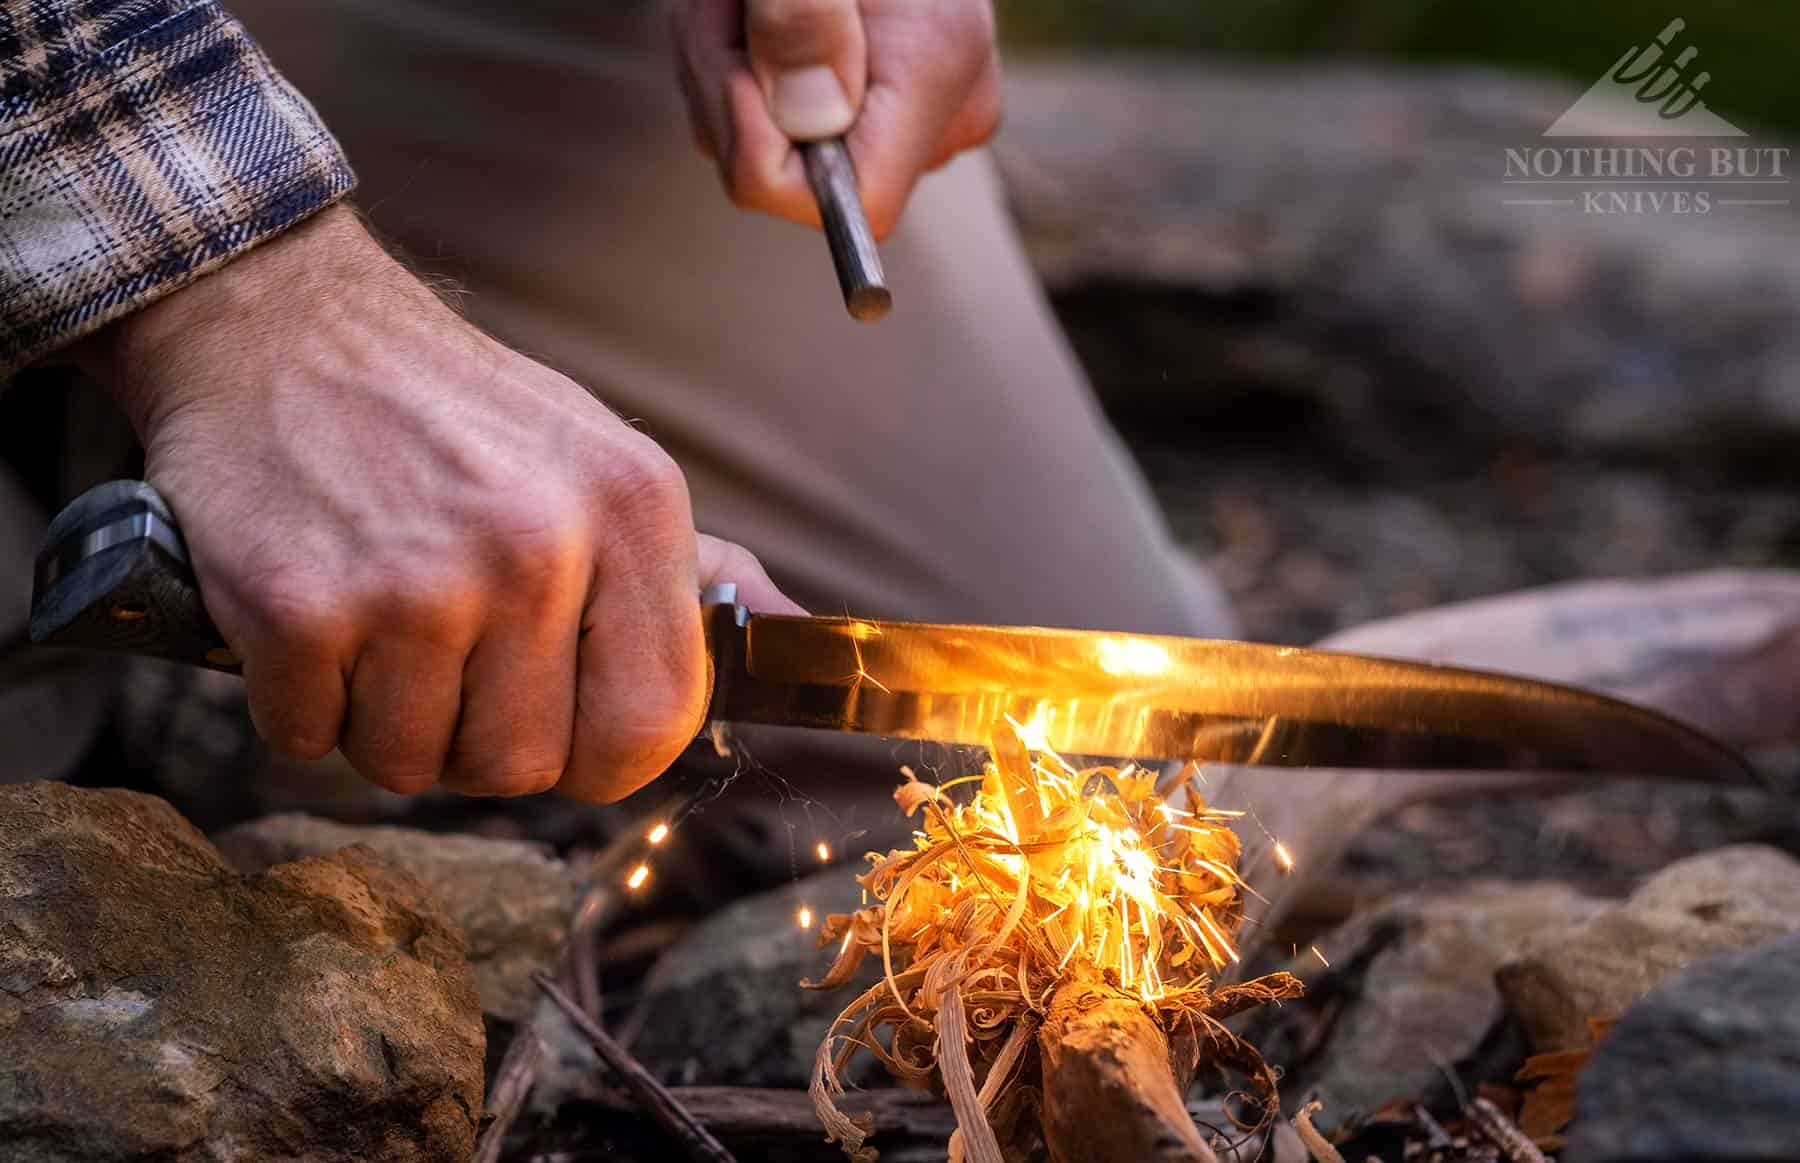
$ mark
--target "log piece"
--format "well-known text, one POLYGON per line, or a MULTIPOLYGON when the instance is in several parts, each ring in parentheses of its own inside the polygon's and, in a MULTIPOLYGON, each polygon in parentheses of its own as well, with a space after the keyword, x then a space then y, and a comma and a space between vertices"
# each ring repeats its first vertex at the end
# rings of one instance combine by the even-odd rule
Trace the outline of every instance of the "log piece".
POLYGON ((1098 981, 1074 979, 1057 991, 1039 1035, 1043 1082, 1043 1129, 1054 1163, 1218 1163, 1182 1102, 1185 1079, 1176 1080, 1168 1041, 1157 1022, 1136 999, 1098 981))

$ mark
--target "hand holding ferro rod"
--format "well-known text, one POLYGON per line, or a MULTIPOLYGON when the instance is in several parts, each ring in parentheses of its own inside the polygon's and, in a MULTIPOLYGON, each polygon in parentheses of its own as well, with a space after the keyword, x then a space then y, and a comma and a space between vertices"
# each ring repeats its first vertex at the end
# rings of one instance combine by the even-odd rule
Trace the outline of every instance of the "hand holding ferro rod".
POLYGON ((842 137, 799 144, 809 183, 817 203, 846 308, 853 318, 863 321, 874 321, 889 313, 892 303, 873 233, 864 211, 852 161, 842 137))

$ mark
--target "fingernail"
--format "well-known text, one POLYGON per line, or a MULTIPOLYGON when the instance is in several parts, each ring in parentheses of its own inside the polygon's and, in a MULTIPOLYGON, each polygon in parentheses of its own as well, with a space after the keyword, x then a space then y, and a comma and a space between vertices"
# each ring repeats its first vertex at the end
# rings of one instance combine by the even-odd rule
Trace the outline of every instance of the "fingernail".
POLYGON ((771 87, 770 98, 771 115, 778 128, 791 139, 802 141, 818 140, 839 135, 847 131, 855 119, 855 112, 834 70, 827 66, 814 66, 776 74, 771 87))

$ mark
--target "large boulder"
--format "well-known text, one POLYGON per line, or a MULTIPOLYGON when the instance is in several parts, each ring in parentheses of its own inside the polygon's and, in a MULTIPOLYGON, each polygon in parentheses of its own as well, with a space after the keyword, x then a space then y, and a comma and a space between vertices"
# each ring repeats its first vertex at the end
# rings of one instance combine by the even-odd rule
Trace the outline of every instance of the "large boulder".
POLYGON ((1705 960, 1654 990, 1630 1010, 1600 1046, 1579 1077, 1575 1118, 1564 1159, 1569 1163, 1688 1163, 1793 1159, 1800 1150, 1800 982, 1800 937, 1786 937, 1745 952, 1705 960))
POLYGON ((320 1163, 465 1159, 471 1151, 482 1102, 483 1026, 461 934, 415 880, 363 847, 284 864, 252 877, 235 874, 203 836, 160 799, 122 791, 93 791, 40 782, 0 788, 0 1047, 10 1082, 0 1089, 0 1154, 23 1163, 157 1159, 172 1161, 305 1160, 320 1163))
POLYGON ((1527 935, 1497 977, 1509 1008, 1539 1051, 1581 1047, 1590 1041, 1589 1019, 1617 1019, 1654 988, 1700 960, 1719 954, 1742 950, 1800 930, 1800 862, 1773 848, 1743 844, 1678 861, 1650 878, 1626 901, 1573 925, 1543 925, 1527 935))
POLYGON ((215 838, 220 852, 241 872, 257 872, 285 862, 361 844, 420 880, 466 935, 469 961, 485 1014, 513 1023, 531 1016, 538 994, 529 977, 534 970, 550 968, 559 957, 581 886, 577 873, 544 846, 526 842, 394 827, 355 827, 296 813, 270 816, 229 830, 215 838))

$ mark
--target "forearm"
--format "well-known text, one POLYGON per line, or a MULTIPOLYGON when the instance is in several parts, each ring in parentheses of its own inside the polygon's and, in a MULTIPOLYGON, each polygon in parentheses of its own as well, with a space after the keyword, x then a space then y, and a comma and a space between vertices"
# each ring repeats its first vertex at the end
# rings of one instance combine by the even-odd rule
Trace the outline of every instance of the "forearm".
POLYGON ((343 197, 355 183, 347 162, 306 101, 282 80, 239 24, 214 3, 188 0, 0 0, 0 377, 172 292, 343 197))

